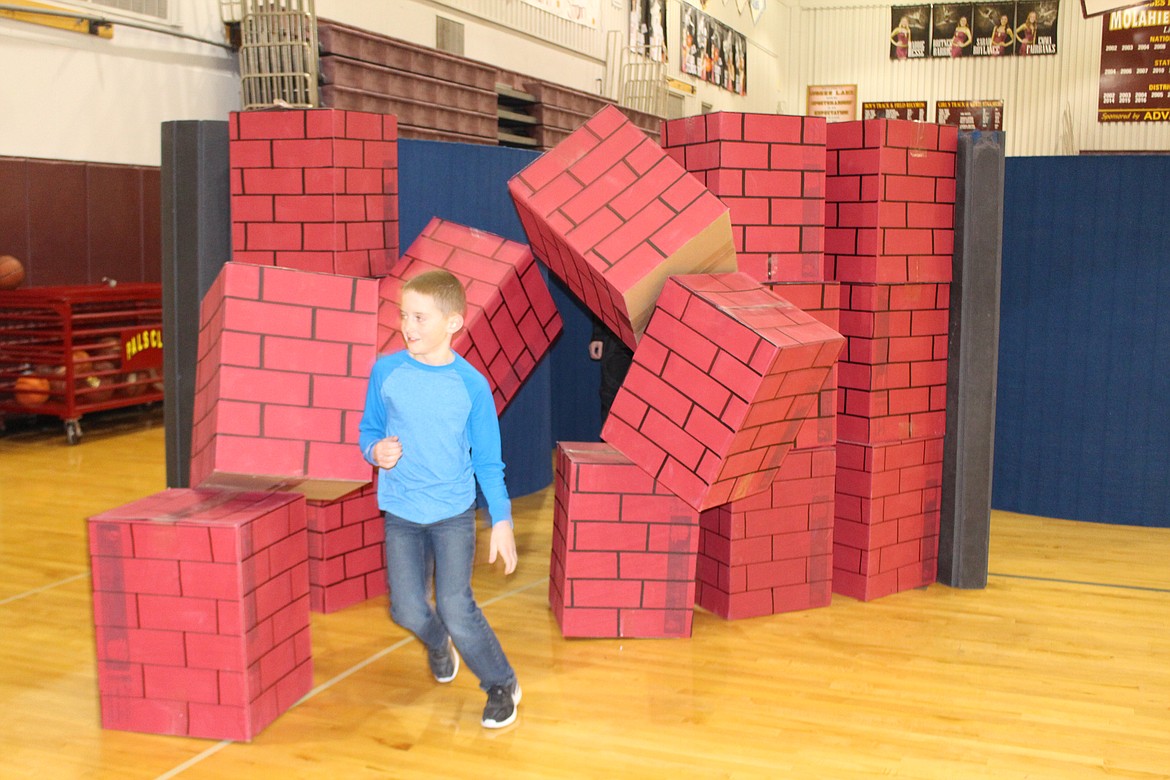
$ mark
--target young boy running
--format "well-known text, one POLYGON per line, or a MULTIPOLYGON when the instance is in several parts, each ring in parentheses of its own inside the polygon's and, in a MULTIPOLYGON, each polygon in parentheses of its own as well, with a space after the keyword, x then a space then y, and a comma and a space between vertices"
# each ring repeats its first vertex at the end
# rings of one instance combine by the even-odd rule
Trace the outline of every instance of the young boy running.
POLYGON ((401 330, 407 349, 379 358, 371 372, 358 443, 366 460, 379 467, 378 500, 385 517, 386 552, 392 620, 416 635, 427 650, 431 672, 440 684, 455 679, 462 657, 488 696, 481 723, 488 728, 501 728, 514 722, 522 691, 496 636, 475 601, 470 585, 476 538, 476 480, 486 497, 492 524, 489 563, 501 557, 508 575, 518 564, 509 499, 505 487, 498 420, 488 381, 451 347, 453 336, 463 327, 467 300, 461 282, 446 270, 422 272, 405 283, 401 296, 401 330), (435 606, 427 599, 433 577, 435 606))

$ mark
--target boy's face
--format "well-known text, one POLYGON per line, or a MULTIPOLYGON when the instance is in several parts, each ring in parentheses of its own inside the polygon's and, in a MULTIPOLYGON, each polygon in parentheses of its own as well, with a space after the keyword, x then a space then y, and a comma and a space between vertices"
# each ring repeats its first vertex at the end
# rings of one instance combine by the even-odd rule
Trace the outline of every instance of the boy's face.
POLYGON ((451 342, 453 335, 463 326, 463 316, 457 313, 445 315, 431 296, 408 290, 402 294, 401 308, 401 330, 408 352, 418 361, 432 365, 444 365, 452 361, 451 342))

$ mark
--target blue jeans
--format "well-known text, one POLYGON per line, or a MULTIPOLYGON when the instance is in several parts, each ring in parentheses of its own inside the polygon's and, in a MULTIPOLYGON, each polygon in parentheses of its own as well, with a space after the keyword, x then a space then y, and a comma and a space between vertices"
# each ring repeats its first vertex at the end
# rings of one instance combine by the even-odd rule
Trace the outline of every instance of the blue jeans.
POLYGON ((495 685, 508 685, 516 679, 495 634, 475 601, 470 587, 476 542, 475 509, 473 505, 467 511, 432 524, 414 523, 385 511, 385 540, 392 620, 415 635, 429 650, 445 648, 449 636, 466 665, 479 679, 483 691, 495 685), (434 585, 435 607, 430 602, 432 576, 434 585))

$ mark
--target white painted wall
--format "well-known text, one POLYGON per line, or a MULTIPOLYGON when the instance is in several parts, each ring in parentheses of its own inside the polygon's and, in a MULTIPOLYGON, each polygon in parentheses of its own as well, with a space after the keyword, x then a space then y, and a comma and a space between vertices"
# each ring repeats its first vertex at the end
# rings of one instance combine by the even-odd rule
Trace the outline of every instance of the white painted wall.
MULTIPOLYGON (((749 87, 746 99, 705 83, 695 83, 696 95, 686 98, 686 113, 698 113, 702 102, 716 110, 803 113, 808 84, 858 83, 861 100, 954 99, 1004 98, 1009 155, 1067 154, 1085 150, 1170 150, 1170 125, 1097 125, 1095 116, 1100 20, 1082 20, 1077 2, 1062 2, 1058 55, 1031 59, 890 62, 886 42, 890 5, 863 0, 770 0, 758 26, 735 0, 708 0, 706 12, 749 37, 749 87)), ((223 119, 240 105, 237 56, 214 45, 118 26, 111 41, 0 18, 0 155, 154 165, 160 160, 159 124, 170 120, 223 119)), ((596 31, 562 20, 516 0, 317 0, 318 15, 429 46, 435 44, 435 19, 439 14, 464 24, 467 57, 596 94, 603 76, 606 31, 629 32, 627 0, 601 0, 603 29, 596 31)), ((174 0, 174 30, 215 42, 223 42, 218 0, 174 0)), ((667 0, 667 33, 672 60, 667 67, 671 76, 687 82, 678 67, 680 0, 667 0)))
MULTIPOLYGON (((465 56, 503 69, 534 76, 597 95, 604 68, 604 30, 596 30, 561 19, 532 6, 512 0, 441 0, 435 3, 424 0, 316 0, 317 16, 430 47, 436 46, 436 18, 441 16, 464 25, 465 56)), ((602 0, 602 24, 606 28, 627 23, 625 17, 607 0, 602 0)))
MULTIPOLYGON (((0 155, 158 166, 161 155, 160 126, 163 121, 223 119, 240 105, 237 57, 231 52, 213 45, 116 25, 111 40, 0 18, 0 155)), ((187 0, 177 3, 174 31, 222 43, 224 39, 216 0, 187 0)))

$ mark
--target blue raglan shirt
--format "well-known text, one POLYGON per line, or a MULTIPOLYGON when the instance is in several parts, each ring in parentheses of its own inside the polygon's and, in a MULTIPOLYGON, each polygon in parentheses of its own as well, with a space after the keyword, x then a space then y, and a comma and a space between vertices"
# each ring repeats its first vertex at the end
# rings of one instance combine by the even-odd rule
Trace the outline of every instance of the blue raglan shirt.
POLYGON ((511 519, 511 506, 505 487, 498 418, 488 381, 458 353, 452 363, 438 367, 416 361, 406 349, 380 358, 372 368, 358 442, 365 459, 372 463, 372 446, 385 437, 397 435, 403 449, 401 458, 392 470, 379 470, 378 501, 381 509, 416 523, 432 523, 461 513, 475 502, 477 478, 487 502, 492 524, 511 519))

